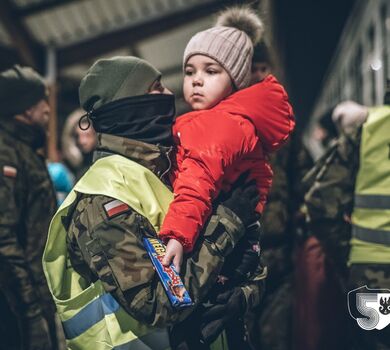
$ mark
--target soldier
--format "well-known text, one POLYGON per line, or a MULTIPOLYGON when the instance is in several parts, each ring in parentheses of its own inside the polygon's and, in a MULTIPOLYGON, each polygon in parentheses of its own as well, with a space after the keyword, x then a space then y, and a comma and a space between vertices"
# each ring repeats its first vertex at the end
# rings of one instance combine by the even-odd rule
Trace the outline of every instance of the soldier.
MULTIPOLYGON (((117 345, 122 349, 165 349, 170 346, 166 326, 184 319, 193 309, 176 312, 170 304, 142 244, 143 236, 155 238, 172 197, 169 187, 168 174, 171 166, 172 138, 171 129, 175 112, 173 95, 161 84, 161 73, 145 61, 134 57, 115 57, 97 61, 82 80, 79 91, 81 105, 87 112, 98 135, 98 143, 93 165, 76 185, 53 219, 44 256, 44 264, 49 285, 55 299, 70 348, 96 349, 97 344, 107 344, 107 349, 117 345)), ((245 225, 251 222, 258 196, 247 188, 236 190, 226 203, 231 209, 220 205, 205 230, 204 237, 196 250, 182 266, 181 275, 196 305, 202 301, 210 287, 214 284, 224 259, 244 233, 245 225)), ((226 306, 237 305, 236 313, 243 313, 249 308, 259 303, 264 275, 259 268, 244 286, 234 290, 237 304, 227 297, 226 306)), ((200 329, 193 328, 195 348, 202 349, 200 329)), ((176 331, 171 339, 172 348, 182 346, 182 340, 176 331)))
MULTIPOLYGON (((390 288, 390 250, 388 237, 390 230, 388 211, 388 183, 390 176, 390 170, 388 166, 388 133, 390 118, 390 109, 388 105, 371 108, 370 109, 349 101, 338 105, 333 114, 333 119, 337 124, 341 133, 336 143, 332 146, 306 180, 311 186, 306 198, 310 226, 314 228, 316 234, 323 244, 327 256, 338 269, 340 280, 345 293, 365 285, 372 289, 390 288)), ((351 349, 389 349, 389 328, 368 331, 360 328, 351 317, 348 345, 351 349)))
POLYGON ((96 133, 93 129, 93 127, 84 128, 82 124, 80 129, 79 121, 84 112, 82 109, 77 109, 68 116, 64 125, 61 142, 62 144, 62 152, 65 164, 74 172, 76 182, 86 172, 92 163, 93 156, 93 152, 96 147, 97 140, 96 133))
MULTIPOLYGON (((250 340, 253 348, 282 350, 291 348, 292 308, 292 277, 293 267, 292 256, 294 232, 303 198, 300 182, 304 174, 313 164, 310 156, 302 144, 299 133, 295 131, 285 145, 275 153, 271 155, 271 164, 274 175, 271 189, 267 199, 267 203, 261 219, 262 229, 261 247, 262 251, 261 258, 263 265, 268 268, 267 285, 263 303, 249 314, 247 319, 250 340)), ((267 44, 263 42, 255 47, 252 63, 252 83, 259 82, 272 72, 273 67, 271 56, 267 44)))
MULTIPOLYGON (((16 66, 0 74, 0 184, 0 288, 17 319, 21 342, 20 346, 24 349, 56 349, 57 343, 55 335, 54 306, 43 273, 41 261, 50 220, 56 209, 56 197, 46 167, 43 151, 46 139, 46 127, 50 112, 45 84, 41 76, 30 68, 16 66)), ((7 317, 2 312, 1 316, 3 325, 8 323, 7 317)), ((9 335, 1 338, 6 342, 9 335)))

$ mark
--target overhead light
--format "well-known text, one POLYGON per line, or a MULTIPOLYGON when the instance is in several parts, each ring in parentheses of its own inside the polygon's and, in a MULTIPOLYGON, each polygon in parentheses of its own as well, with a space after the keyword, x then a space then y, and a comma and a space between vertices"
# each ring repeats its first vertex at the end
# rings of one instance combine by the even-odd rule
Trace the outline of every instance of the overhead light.
POLYGON ((377 71, 381 69, 382 67, 382 61, 379 59, 375 59, 371 62, 370 66, 372 70, 377 71))

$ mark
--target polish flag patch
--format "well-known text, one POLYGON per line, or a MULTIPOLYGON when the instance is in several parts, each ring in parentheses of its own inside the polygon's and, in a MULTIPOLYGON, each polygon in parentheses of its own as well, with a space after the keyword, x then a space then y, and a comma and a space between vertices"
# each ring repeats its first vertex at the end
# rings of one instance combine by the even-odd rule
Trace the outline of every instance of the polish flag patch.
POLYGON ((119 200, 114 200, 107 203, 103 206, 108 218, 112 218, 116 216, 126 212, 130 210, 130 207, 126 204, 123 202, 119 200))
POLYGON ((6 165, 4 166, 3 167, 3 174, 5 177, 16 178, 17 174, 17 170, 16 168, 11 166, 6 165))

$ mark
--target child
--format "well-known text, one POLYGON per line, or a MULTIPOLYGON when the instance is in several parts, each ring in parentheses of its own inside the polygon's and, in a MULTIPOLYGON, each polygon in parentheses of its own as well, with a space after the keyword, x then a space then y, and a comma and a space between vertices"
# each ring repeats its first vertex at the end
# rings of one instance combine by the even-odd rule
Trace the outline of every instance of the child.
POLYGON ((268 76, 264 81, 249 88, 250 75, 253 46, 259 40, 262 33, 262 22, 248 7, 237 7, 226 11, 219 16, 216 26, 196 34, 189 42, 185 50, 183 64, 185 74, 183 88, 184 98, 194 111, 178 117, 173 128, 174 137, 177 148, 177 168, 174 172, 173 187, 175 197, 169 208, 159 235, 168 246, 163 264, 167 265, 172 261, 179 271, 183 254, 191 252, 201 229, 211 213, 212 203, 221 190, 228 191, 236 179, 244 172, 250 171, 249 179, 255 179, 260 198, 256 211, 262 213, 272 178, 272 172, 268 159, 268 152, 273 151, 287 139, 294 126, 293 114, 286 92, 273 76, 268 76))

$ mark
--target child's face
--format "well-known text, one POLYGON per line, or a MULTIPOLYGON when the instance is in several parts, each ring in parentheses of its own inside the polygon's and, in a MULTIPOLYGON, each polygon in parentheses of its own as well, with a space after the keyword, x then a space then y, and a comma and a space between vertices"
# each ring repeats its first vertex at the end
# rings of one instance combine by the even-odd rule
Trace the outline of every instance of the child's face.
POLYGON ((233 85, 230 77, 223 67, 213 59, 203 55, 193 55, 187 62, 185 68, 185 73, 183 85, 183 92, 185 100, 191 107, 194 110, 202 110, 211 108, 228 96, 234 91, 233 85))

